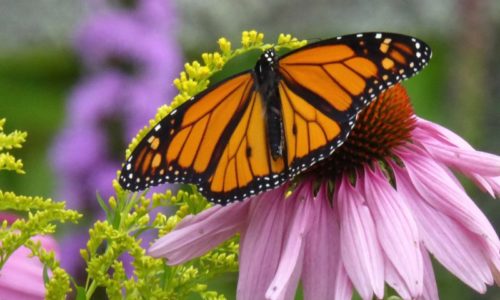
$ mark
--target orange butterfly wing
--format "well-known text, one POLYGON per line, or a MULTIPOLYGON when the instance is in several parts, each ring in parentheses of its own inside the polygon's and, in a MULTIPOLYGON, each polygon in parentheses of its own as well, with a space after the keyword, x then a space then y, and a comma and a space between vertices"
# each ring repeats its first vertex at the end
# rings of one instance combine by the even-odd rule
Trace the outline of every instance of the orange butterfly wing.
POLYGON ((213 164, 218 160, 227 137, 231 133, 249 101, 249 97, 253 88, 253 80, 250 72, 244 72, 233 77, 198 95, 177 108, 163 119, 145 136, 134 150, 123 167, 120 178, 120 183, 124 188, 135 191, 144 189, 152 185, 156 185, 165 181, 170 182, 201 183, 207 180, 207 174, 214 168, 213 164))
POLYGON ((253 73, 247 72, 225 81, 215 87, 180 106, 163 119, 148 133, 134 150, 123 168, 119 183, 126 188, 132 190, 139 190, 165 182, 180 182, 197 184, 201 192, 211 201, 224 204, 229 200, 241 199, 266 189, 271 189, 282 183, 287 179, 285 163, 283 157, 275 160, 270 155, 264 117, 264 102, 254 86, 253 73))
POLYGON ((229 138, 220 158, 218 161, 213 174, 209 179, 208 191, 203 193, 218 203, 224 203, 229 200, 233 200, 242 199, 265 190, 271 189, 281 184, 288 178, 284 158, 273 159, 270 152, 268 144, 268 139, 265 127, 264 110, 264 103, 259 92, 253 92, 247 107, 241 119, 229 138))
POLYGON ((332 154, 345 140, 354 125, 357 113, 371 102, 385 89, 415 74, 427 64, 432 52, 425 43, 417 39, 399 34, 383 33, 364 33, 344 36, 315 43, 286 54, 279 60, 279 68, 282 79, 279 88, 283 114, 284 131, 287 147, 287 164, 289 168, 289 176, 292 177, 332 154))

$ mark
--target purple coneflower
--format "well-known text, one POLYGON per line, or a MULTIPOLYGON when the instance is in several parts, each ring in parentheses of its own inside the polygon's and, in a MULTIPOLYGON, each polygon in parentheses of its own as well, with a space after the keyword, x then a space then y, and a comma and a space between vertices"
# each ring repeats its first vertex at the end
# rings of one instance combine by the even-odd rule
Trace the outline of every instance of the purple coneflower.
POLYGON ((457 277, 476 291, 484 293, 488 284, 500 283, 500 242, 492 226, 465 191, 449 168, 464 174, 493 196, 500 194, 500 157, 475 150, 461 138, 443 127, 416 117, 403 86, 397 85, 384 93, 359 115, 357 123, 349 138, 328 161, 297 178, 294 183, 224 207, 217 205, 197 215, 186 218, 171 232, 154 243, 148 252, 153 256, 166 258, 171 265, 179 264, 203 254, 240 232, 240 266, 237 293, 238 299, 293 299, 299 282, 302 282, 305 299, 351 299, 354 288, 363 299, 383 298, 386 282, 404 299, 439 299, 430 257, 431 255, 457 277))
MULTIPOLYGON (((26 300, 45 299, 46 290, 43 278, 44 266, 38 259, 31 256, 31 250, 22 246, 15 251, 9 258, 3 267, 0 272, 0 299, 22 299, 26 300)), ((37 236, 32 239, 40 242, 43 248, 47 251, 54 251, 57 258, 60 254, 59 248, 55 240, 50 236, 37 236)), ((6 220, 10 223, 15 221, 17 217, 10 214, 0 213, 0 222, 6 220)))

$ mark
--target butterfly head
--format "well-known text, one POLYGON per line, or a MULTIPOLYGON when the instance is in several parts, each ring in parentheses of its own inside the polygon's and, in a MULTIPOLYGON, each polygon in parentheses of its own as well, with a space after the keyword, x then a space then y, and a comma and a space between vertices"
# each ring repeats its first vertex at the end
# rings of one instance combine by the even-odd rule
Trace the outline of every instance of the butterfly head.
POLYGON ((277 81, 278 56, 274 48, 270 48, 263 52, 256 64, 254 71, 255 71, 257 84, 262 87, 277 81))

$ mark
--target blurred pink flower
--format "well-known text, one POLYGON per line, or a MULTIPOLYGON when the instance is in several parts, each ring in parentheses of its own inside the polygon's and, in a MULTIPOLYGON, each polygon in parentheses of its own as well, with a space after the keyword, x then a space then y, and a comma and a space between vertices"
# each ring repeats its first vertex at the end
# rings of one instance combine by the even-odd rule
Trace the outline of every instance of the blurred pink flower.
POLYGON ((240 232, 240 265, 237 299, 294 299, 298 283, 302 282, 305 299, 351 299, 354 287, 362 299, 384 298, 384 284, 390 285, 403 299, 439 299, 430 254, 457 277, 479 293, 485 293, 488 284, 500 283, 500 242, 493 227, 465 191, 449 168, 463 173, 492 195, 500 195, 500 157, 475 150, 461 138, 441 126, 415 117, 403 88, 398 86, 387 91, 359 116, 356 126, 347 142, 322 166, 304 175, 291 194, 287 195, 287 186, 224 207, 217 205, 195 216, 188 216, 170 233, 156 241, 148 251, 154 257, 165 257, 170 265, 180 264, 205 253, 240 232), (385 124, 382 131, 373 124, 385 124))
MULTIPOLYGON (((21 299, 25 300, 36 299, 45 299, 45 287, 43 279, 43 273, 44 265, 35 257, 31 257, 31 251, 24 247, 20 247, 10 256, 0 272, 0 299, 21 299)), ((56 241, 50 236, 38 236, 32 239, 36 241, 40 241, 43 248, 48 251, 54 251, 57 258, 60 252, 56 241)), ((0 220, 12 219, 3 213, 0 216, 0 220)))

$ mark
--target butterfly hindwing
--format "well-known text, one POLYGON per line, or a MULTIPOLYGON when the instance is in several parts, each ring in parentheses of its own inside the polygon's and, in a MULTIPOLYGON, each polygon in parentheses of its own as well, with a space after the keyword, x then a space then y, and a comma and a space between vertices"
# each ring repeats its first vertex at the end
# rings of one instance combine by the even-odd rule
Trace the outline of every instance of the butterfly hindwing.
POLYGON ((200 184, 203 193, 211 200, 217 203, 224 203, 244 198, 275 187, 283 183, 288 177, 284 158, 273 159, 268 145, 268 136, 265 128, 264 115, 264 103, 259 93, 255 91, 249 97, 248 104, 238 123, 228 138, 221 156, 217 161, 213 174, 208 181, 200 184))

